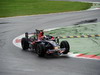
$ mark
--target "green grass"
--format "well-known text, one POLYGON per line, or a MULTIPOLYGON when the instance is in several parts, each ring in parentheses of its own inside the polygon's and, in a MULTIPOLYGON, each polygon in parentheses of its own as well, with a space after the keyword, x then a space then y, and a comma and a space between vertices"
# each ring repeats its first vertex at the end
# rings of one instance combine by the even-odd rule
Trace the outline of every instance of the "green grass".
POLYGON ((46 14, 51 13, 64 12, 75 11, 84 10, 90 8, 90 6, 93 4, 89 3, 75 2, 61 1, 54 1, 40 0, 0 0, 0 17, 4 17, 15 16, 30 15, 39 14, 46 14))
MULTIPOLYGON (((65 40, 67 40, 69 43, 71 48, 70 51, 74 53, 83 53, 92 55, 93 54, 100 56, 100 37, 92 37, 90 38, 72 38, 60 39, 60 41, 65 40)), ((49 34, 55 36, 59 36, 57 35, 62 36, 73 36, 77 35, 75 36, 86 35, 90 35, 88 34, 92 35, 99 34, 100 36, 100 21, 99 23, 87 24, 75 26, 71 26, 58 29, 50 31, 45 33, 45 35, 49 34)))

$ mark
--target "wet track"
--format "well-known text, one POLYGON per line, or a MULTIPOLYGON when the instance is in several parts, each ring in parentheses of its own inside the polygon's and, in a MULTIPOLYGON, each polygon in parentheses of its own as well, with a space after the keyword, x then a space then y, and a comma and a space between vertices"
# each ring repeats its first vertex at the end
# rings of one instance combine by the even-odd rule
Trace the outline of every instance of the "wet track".
POLYGON ((75 58, 64 57, 54 58, 51 57, 47 58, 40 58, 35 54, 31 52, 25 52, 20 49, 16 47, 12 44, 12 41, 15 37, 20 35, 27 31, 32 32, 30 31, 34 31, 34 29, 45 29, 50 28, 61 27, 75 24, 75 23, 86 19, 97 18, 100 23, 100 10, 96 10, 94 11, 90 11, 76 12, 66 13, 52 14, 42 15, 32 16, 18 17, 4 18, 0 18, 0 75, 100 75, 100 60, 81 59, 75 58))

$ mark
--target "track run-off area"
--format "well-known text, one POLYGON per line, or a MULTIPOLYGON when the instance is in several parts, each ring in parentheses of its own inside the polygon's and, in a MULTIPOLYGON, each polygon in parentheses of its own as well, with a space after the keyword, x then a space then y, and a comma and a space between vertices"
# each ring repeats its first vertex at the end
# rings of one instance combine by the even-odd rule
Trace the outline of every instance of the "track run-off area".
MULTIPOLYGON (((83 54, 83 53, 78 53, 78 52, 77 53, 70 52, 66 55, 64 56, 75 57, 75 58, 96 59, 97 60, 98 59, 99 60, 100 59, 100 56, 97 56, 95 53, 93 55, 83 54)), ((13 41, 13 43, 17 47, 22 49, 22 47, 21 47, 21 40, 22 38, 25 37, 25 34, 23 34, 15 38, 13 41)), ((63 36, 63 37, 58 37, 62 39, 66 39, 67 40, 66 38, 90 38, 90 37, 100 37, 100 35, 84 35, 84 36, 63 36)), ((48 30, 53 30, 57 28, 50 29, 46 30, 46 32, 48 32, 48 30)), ((30 34, 29 36, 32 36, 32 34, 30 34)), ((98 53, 100 53, 98 52, 98 53)), ((45 31, 45 30, 44 31, 45 31)), ((60 30, 59 30, 60 31, 60 30)))

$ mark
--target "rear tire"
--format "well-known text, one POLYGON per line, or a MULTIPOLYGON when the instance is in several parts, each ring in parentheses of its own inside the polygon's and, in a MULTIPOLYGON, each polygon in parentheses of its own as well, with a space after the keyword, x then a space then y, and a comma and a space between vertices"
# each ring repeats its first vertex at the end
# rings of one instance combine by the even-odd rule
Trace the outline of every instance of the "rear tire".
POLYGON ((66 41, 62 41, 60 44, 60 48, 65 48, 65 52, 64 50, 63 54, 67 54, 69 52, 70 48, 70 46, 68 42, 66 41))
POLYGON ((39 57, 44 57, 46 52, 45 51, 45 46, 42 44, 38 44, 37 47, 37 53, 39 57))
POLYGON ((28 50, 29 46, 28 40, 26 38, 22 38, 21 41, 21 45, 23 50, 26 51, 28 50))

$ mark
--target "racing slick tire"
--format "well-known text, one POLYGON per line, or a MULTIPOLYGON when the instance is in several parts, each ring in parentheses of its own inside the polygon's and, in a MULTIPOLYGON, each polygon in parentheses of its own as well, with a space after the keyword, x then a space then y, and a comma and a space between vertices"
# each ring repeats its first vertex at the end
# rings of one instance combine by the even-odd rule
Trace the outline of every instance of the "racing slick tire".
POLYGON ((65 52, 64 50, 63 54, 67 54, 69 52, 70 48, 70 46, 68 42, 66 41, 62 41, 60 44, 60 48, 65 48, 65 52))
POLYGON ((21 41, 21 45, 23 50, 26 51, 28 50, 29 46, 28 40, 26 38, 22 38, 21 41))
POLYGON ((46 52, 45 50, 45 46, 42 44, 38 44, 37 47, 37 53, 39 57, 44 57, 46 52))

